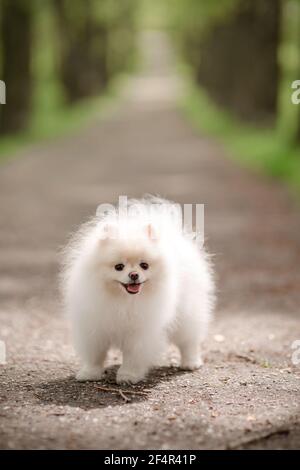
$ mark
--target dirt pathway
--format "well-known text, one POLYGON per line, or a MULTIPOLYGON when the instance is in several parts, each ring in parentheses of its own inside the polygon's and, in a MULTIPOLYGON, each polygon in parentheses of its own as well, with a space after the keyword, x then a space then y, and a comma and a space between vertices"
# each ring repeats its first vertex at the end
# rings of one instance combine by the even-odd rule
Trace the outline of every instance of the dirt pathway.
MULTIPOLYGON (((0 337, 7 345, 7 364, 0 367, 0 448, 164 448, 300 447, 300 365, 292 365, 292 342, 300 337, 299 303, 300 299, 300 210, 294 207, 283 190, 238 168, 225 157, 222 148, 204 137, 198 136, 176 109, 178 86, 168 59, 169 51, 163 37, 147 35, 144 39, 146 61, 143 73, 133 79, 122 104, 105 122, 101 121, 75 135, 50 144, 39 146, 0 166, 0 337), (153 372, 141 395, 131 395, 128 403, 118 393, 99 391, 94 384, 76 383, 73 377, 77 362, 70 345, 67 327, 60 310, 57 291, 58 249, 66 240, 68 233, 93 214, 98 203, 115 201, 121 195, 139 196, 146 192, 156 193, 181 202, 205 203, 205 228, 209 249, 214 252, 218 280, 219 300, 215 323, 206 347, 206 362, 201 371, 184 373, 175 368, 162 368, 153 372)), ((109 370, 108 381, 113 379, 116 366, 109 370)))

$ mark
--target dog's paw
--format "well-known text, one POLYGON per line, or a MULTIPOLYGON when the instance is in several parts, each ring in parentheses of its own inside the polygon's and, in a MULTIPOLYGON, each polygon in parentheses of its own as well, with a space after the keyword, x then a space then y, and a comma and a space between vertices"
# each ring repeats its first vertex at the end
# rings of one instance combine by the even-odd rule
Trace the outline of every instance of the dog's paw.
POLYGON ((102 367, 98 366, 83 366, 79 371, 76 376, 76 380, 79 381, 97 381, 101 379, 103 375, 104 371, 102 367))
POLYGON ((180 367, 184 370, 189 370, 191 371, 196 370, 202 367, 203 365, 203 361, 201 357, 196 357, 194 358, 184 359, 180 367))
POLYGON ((144 375, 140 375, 130 371, 122 370, 122 368, 120 368, 117 373, 116 380, 117 383, 120 384, 135 384, 143 380, 145 377, 144 375))

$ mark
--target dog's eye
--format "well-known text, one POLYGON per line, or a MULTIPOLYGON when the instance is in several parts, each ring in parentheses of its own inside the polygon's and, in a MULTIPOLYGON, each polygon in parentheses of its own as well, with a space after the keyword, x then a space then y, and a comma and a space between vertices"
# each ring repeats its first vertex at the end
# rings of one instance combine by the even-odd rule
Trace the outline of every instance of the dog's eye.
POLYGON ((145 262, 141 262, 143 263, 140 263, 140 267, 145 270, 147 270, 149 267, 148 263, 145 262))
POLYGON ((125 267, 124 264, 120 263, 121 264, 117 264, 114 266, 115 270, 120 271, 122 271, 124 268, 125 267))

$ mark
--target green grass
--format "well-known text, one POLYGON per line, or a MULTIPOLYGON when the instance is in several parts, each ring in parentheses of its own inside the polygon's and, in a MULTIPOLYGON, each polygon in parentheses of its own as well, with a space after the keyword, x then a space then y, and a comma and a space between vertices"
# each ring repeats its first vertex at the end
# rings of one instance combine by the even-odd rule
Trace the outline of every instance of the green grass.
POLYGON ((233 158, 241 164, 248 168, 284 182, 300 196, 300 145, 295 143, 295 137, 300 107, 291 103, 291 85, 293 81, 299 78, 298 73, 300 69, 299 38, 300 16, 300 2, 296 0, 287 0, 283 5, 283 13, 281 29, 281 42, 278 52, 278 57, 282 78, 279 90, 278 99, 279 106, 277 123, 274 129, 265 129, 242 123, 231 114, 215 105, 205 92, 196 85, 191 78, 192 74, 188 66, 179 64, 186 82, 186 92, 181 105, 186 114, 198 130, 218 139, 225 147, 233 158))
POLYGON ((119 80, 113 83, 105 93, 101 96, 81 101, 81 102, 70 107, 65 106, 57 98, 57 92, 55 89, 55 83, 50 83, 40 87, 39 93, 35 100, 37 100, 31 120, 27 130, 15 135, 4 136, 0 138, 0 161, 12 156, 19 150, 38 142, 49 140, 65 135, 74 133, 78 129, 86 125, 94 119, 101 116, 106 115, 113 102, 118 92, 120 82, 120 77, 119 80))
POLYGON ((180 104, 185 113, 196 129, 201 132, 218 139, 233 158, 245 167, 283 181, 288 184, 291 190, 300 194, 300 146, 296 147, 292 142, 292 135, 295 110, 296 106, 291 104, 290 97, 290 83, 283 84, 280 99, 284 104, 278 124, 276 129, 263 129, 241 123, 225 111, 216 106, 203 90, 196 86, 191 79, 186 78, 186 89, 183 100, 180 104))

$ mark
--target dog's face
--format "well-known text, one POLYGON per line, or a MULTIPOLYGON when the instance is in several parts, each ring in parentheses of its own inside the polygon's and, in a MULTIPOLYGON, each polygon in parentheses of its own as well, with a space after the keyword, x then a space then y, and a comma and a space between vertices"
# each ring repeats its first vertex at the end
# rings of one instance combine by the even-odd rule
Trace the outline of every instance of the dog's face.
POLYGON ((118 294, 129 296, 140 294, 144 291, 151 291, 159 281, 163 282, 164 265, 159 246, 159 242, 146 235, 135 238, 107 238, 100 241, 100 257, 98 266, 101 277, 106 289, 115 295, 118 294))

